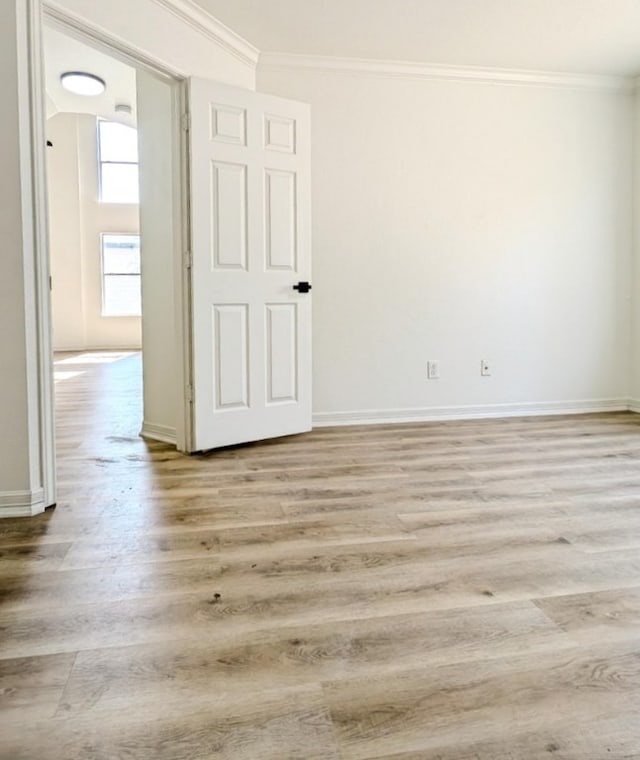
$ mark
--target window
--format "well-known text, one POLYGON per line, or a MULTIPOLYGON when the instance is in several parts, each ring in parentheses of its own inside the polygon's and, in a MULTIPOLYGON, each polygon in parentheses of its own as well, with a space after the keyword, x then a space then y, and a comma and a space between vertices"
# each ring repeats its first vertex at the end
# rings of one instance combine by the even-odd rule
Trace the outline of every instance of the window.
POLYGON ((101 238, 102 260, 102 317, 141 316, 140 239, 138 235, 113 234, 103 234, 101 238))
POLYGON ((98 120, 98 136, 100 200, 105 203, 139 204, 137 129, 115 122, 98 120))

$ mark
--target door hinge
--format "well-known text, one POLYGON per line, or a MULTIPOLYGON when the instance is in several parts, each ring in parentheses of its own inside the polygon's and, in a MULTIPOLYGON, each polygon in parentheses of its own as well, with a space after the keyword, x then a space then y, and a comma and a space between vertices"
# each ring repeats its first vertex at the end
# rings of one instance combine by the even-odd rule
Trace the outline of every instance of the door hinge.
POLYGON ((187 132, 190 131, 191 125, 191 116, 189 112, 186 112, 182 114, 182 126, 183 130, 187 132))
POLYGON ((184 262, 185 268, 190 270, 192 267, 192 261, 193 259, 191 250, 189 250, 184 252, 184 262))
POLYGON ((194 395, 193 386, 189 385, 185 387, 185 396, 187 401, 189 402, 193 402, 194 400, 194 395))

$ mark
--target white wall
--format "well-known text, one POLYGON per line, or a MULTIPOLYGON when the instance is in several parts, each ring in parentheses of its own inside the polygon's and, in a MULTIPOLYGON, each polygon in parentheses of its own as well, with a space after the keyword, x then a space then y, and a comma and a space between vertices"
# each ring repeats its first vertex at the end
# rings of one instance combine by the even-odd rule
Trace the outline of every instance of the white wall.
POLYGON ((312 103, 312 137, 314 277, 314 407, 319 421, 412 416, 428 416, 432 413, 478 412, 527 410, 526 404, 563 408, 625 405, 629 390, 631 211, 631 100, 627 94, 559 88, 385 78, 305 70, 265 69, 258 72, 258 90, 312 103), (426 380, 427 359, 440 360, 441 379, 426 380), (480 378, 480 359, 491 360, 492 377, 480 378))
POLYGON ((174 94, 170 85, 145 72, 140 72, 137 81, 138 93, 137 97, 140 159, 140 221, 142 250, 143 357, 144 420, 142 431, 144 436, 176 443, 180 383, 178 364, 181 358, 177 351, 177 333, 179 320, 176 316, 174 289, 176 231, 174 227, 174 206, 180 207, 176 193, 180 185, 180 171, 174 164, 174 94))
POLYGON ((46 130, 48 139, 54 143, 54 147, 47 148, 47 161, 49 217, 49 241, 52 282, 51 300, 54 344, 59 348, 69 347, 78 348, 86 346, 83 295, 82 251, 82 232, 80 206, 77 118, 76 114, 60 114, 48 120, 46 130))
POLYGON ((137 234, 139 230, 139 208, 132 204, 107 204, 99 202, 96 117, 84 114, 58 114, 47 121, 47 136, 54 144, 47 152, 48 164, 50 247, 52 282, 53 341, 55 350, 79 350, 101 348, 139 348, 141 344, 141 321, 139 317, 102 317, 100 233, 118 233, 137 234))
MULTIPOLYGON (((45 5, 54 9, 58 8, 115 39, 124 41, 127 47, 132 47, 183 76, 199 76, 250 89, 255 88, 255 65, 230 50, 225 39, 217 39, 217 35, 210 30, 210 20, 199 14, 197 6, 189 2, 176 2, 174 6, 187 5, 196 15, 195 20, 188 22, 178 8, 170 9, 171 4, 165 0, 112 0, 101 2, 94 0, 45 0, 45 5)), ((251 57, 252 51, 248 48, 246 56, 251 57)))

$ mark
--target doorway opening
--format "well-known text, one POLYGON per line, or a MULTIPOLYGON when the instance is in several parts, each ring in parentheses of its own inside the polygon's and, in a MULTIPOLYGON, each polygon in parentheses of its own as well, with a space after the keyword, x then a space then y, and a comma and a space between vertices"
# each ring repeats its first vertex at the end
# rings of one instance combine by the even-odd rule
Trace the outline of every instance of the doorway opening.
MULTIPOLYGON (((79 30, 45 17, 43 39, 47 119, 46 127, 54 383, 66 415, 72 414, 74 405, 85 404, 80 418, 95 420, 84 435, 109 441, 145 439, 166 442, 184 451, 188 425, 181 406, 179 389, 183 387, 181 347, 183 216, 182 145, 180 119, 183 98, 181 81, 142 62, 79 30), (85 78, 95 89, 87 96, 64 88, 69 73, 91 75, 85 78)), ((76 445, 67 419, 62 434, 58 423, 58 453, 76 445)), ((99 459, 94 446, 91 457, 99 459)))

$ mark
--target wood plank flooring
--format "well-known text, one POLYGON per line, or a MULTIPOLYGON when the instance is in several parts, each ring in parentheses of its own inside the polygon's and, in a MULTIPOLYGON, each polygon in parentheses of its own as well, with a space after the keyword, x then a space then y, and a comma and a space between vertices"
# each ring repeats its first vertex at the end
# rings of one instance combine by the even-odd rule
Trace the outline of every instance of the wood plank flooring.
POLYGON ((33 519, 0 521, 0 759, 5 760, 426 760, 627 760, 640 757, 640 417, 628 413, 325 429, 304 435, 189 457, 140 438, 140 356, 108 353, 58 356, 57 385, 59 502, 57 508, 33 519))

